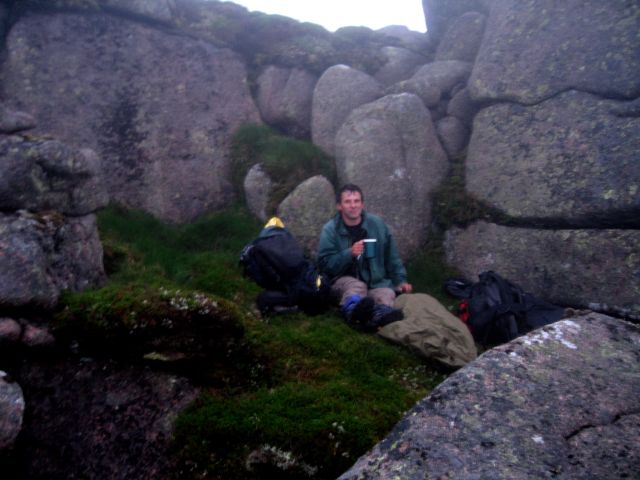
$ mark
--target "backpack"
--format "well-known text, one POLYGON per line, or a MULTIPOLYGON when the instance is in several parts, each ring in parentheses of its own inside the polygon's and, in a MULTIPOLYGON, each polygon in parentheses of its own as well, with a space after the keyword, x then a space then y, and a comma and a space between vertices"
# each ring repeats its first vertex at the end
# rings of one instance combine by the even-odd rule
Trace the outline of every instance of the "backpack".
POLYGON ((468 300, 468 325, 475 339, 483 345, 498 345, 509 341, 542 326, 552 323, 564 317, 564 309, 537 298, 511 282, 492 271, 480 273, 478 282, 472 283, 462 279, 450 279, 445 282, 445 290, 453 295, 468 300))
POLYGON ((256 238, 244 247, 240 255, 240 264, 244 275, 263 288, 256 301, 261 313, 266 314, 298 308, 309 314, 316 314, 326 310, 329 304, 330 290, 329 279, 318 271, 315 265, 306 257, 300 244, 277 217, 273 217, 256 238))

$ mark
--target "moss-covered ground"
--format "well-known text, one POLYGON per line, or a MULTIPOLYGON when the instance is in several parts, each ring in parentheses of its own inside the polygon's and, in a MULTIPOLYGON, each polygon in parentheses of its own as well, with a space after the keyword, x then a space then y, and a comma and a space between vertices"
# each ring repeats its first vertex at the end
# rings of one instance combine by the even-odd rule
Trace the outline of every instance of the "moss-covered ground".
MULTIPOLYGON (((237 262, 241 250, 262 228, 243 208, 234 208, 183 226, 168 226, 143 213, 110 208, 99 213, 99 228, 105 251, 105 263, 110 280, 102 289, 66 295, 58 321, 60 328, 88 324, 91 335, 107 342, 113 331, 130 331, 141 321, 145 326, 170 314, 173 322, 185 321, 184 315, 175 313, 176 306, 196 312, 203 301, 216 303, 240 325, 244 342, 243 357, 227 356, 228 361, 245 363, 234 372, 243 378, 225 382, 206 381, 217 376, 195 375, 204 390, 199 399, 177 418, 173 446, 178 478, 240 479, 271 478, 335 478, 390 431, 406 410, 444 379, 444 373, 415 355, 376 336, 349 329, 335 309, 314 317, 298 313, 261 318, 253 305, 259 288, 243 276, 237 262), (185 304, 177 303, 178 294, 185 304)), ((417 256, 408 266, 415 288, 449 302, 440 287, 448 274, 441 262, 437 250, 417 256)), ((223 368, 216 361, 210 368, 223 368)), ((201 362, 197 368, 208 368, 201 362)))

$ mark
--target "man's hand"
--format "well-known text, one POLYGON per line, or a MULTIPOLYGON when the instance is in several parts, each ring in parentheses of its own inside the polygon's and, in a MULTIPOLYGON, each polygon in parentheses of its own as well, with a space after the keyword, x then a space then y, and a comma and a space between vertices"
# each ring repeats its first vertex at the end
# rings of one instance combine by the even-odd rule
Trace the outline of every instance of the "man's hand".
POLYGON ((357 257, 363 253, 364 249, 364 242, 365 241, 361 240, 354 243, 351 248, 351 254, 353 257, 357 257))
POLYGON ((397 290, 401 293, 411 293, 413 289, 412 285, 406 282, 401 284, 397 287, 397 290))

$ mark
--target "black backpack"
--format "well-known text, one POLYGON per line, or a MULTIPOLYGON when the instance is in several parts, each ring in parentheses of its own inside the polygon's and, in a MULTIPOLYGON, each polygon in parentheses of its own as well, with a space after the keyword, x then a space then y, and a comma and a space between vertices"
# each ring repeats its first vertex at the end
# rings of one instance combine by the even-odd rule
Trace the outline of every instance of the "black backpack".
POLYGON ((468 311, 469 315, 468 324, 476 341, 484 345, 496 345, 505 343, 537 328, 554 322, 564 317, 564 308, 549 303, 536 297, 492 271, 480 273, 478 283, 472 283, 459 278, 450 279, 445 282, 445 290, 454 296, 468 300, 468 311))
POLYGON ((302 248, 295 238, 280 222, 272 219, 254 240, 245 246, 240 255, 240 263, 244 275, 250 278, 265 290, 257 298, 258 309, 264 314, 287 310, 296 307, 309 314, 318 314, 327 309, 330 303, 330 286, 328 278, 319 272, 314 264, 306 257, 302 248))

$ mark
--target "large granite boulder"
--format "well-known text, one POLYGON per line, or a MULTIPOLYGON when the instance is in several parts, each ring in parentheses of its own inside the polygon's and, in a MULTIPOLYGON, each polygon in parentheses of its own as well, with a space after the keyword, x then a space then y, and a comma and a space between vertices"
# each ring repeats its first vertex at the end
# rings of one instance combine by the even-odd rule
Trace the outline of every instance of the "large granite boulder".
POLYGON ((149 25, 101 13, 59 13, 39 14, 33 13, 19 18, 7 35, 5 59, 0 69, 0 83, 8 107, 29 112, 39 121, 34 134, 50 134, 70 145, 93 148, 101 158, 106 187, 112 200, 128 206, 143 209, 165 220, 188 221, 207 211, 227 206, 234 198, 229 171, 230 132, 245 122, 259 122, 259 116, 246 82, 246 69, 239 57, 229 50, 183 35, 170 35, 149 25))
POLYGON ((336 212, 335 190, 329 181, 323 176, 317 175, 303 182, 280 203, 277 214, 283 221, 288 230, 293 234, 307 252, 313 256, 316 252, 319 238, 322 227, 336 212))
POLYGON ((375 73, 374 78, 379 81, 382 85, 389 86, 397 82, 410 78, 419 67, 427 63, 427 58, 406 48, 389 46, 381 48, 381 53, 386 59, 386 63, 375 73))
POLYGON ((486 16, 477 12, 467 12, 455 19, 440 42, 436 52, 435 60, 458 60, 470 62, 474 62, 476 56, 482 40, 486 20, 486 16))
POLYGON ((243 188, 246 204, 252 214, 262 221, 265 221, 270 213, 267 211, 273 186, 273 182, 271 178, 264 169, 261 163, 259 163, 250 168, 243 182, 243 188))
POLYGON ((0 304, 8 307, 35 306, 54 307, 62 290, 79 290, 100 285, 105 279, 101 244, 98 235, 95 216, 93 214, 77 217, 67 217, 55 212, 33 214, 25 211, 21 211, 13 214, 0 214, 0 304))
POLYGON ((640 149, 640 119, 637 115, 637 102, 622 102, 602 99, 587 93, 570 91, 534 106, 526 107, 515 104, 498 104, 482 110, 475 118, 472 137, 470 141, 466 166, 467 189, 472 194, 513 217, 560 219, 576 224, 620 225, 627 224, 640 225, 640 164, 637 160, 637 153, 640 149))
POLYGON ((6 372, 0 371, 0 455, 12 447, 17 437, 21 430, 25 406, 23 394, 21 387, 16 383, 7 381, 6 372))
POLYGON ((432 52, 434 43, 429 35, 424 33, 411 30, 406 26, 402 25, 389 25, 377 30, 377 31, 392 39, 396 39, 400 41, 400 46, 407 49, 425 56, 430 57, 432 52))
POLYGON ((550 0, 536 0, 524 2, 519 0, 489 1, 490 11, 484 36, 469 83, 472 96, 477 99, 508 100, 529 104, 533 104, 569 89, 586 91, 606 97, 633 99, 640 94, 640 43, 636 34, 640 29, 640 3, 633 1, 568 0, 560 2, 550 0))
MULTIPOLYGON (((27 113, 6 108, 4 105, 0 105, 0 133, 9 134, 31 129, 37 125, 32 115, 27 113)), ((0 23, 2 20, 0 17, 0 23)))
POLYGON ((591 303, 604 303, 640 314, 640 256, 640 230, 595 229, 591 230, 558 230, 508 227, 480 221, 466 228, 453 228, 446 232, 445 248, 447 261, 470 280, 476 281, 479 273, 489 270, 493 270, 536 295, 561 305, 587 306, 591 303))
POLYGON ((314 90, 312 108, 312 142, 330 155, 335 155, 335 137, 338 130, 351 111, 359 106, 372 101, 382 96, 382 87, 375 79, 365 73, 345 65, 335 65, 324 72, 318 81, 314 90))
POLYGON ((425 14, 426 22, 428 33, 434 42, 439 42, 452 25, 456 22, 458 18, 467 12, 477 12, 486 13, 488 10, 488 5, 494 0, 422 0, 423 9, 425 14))
POLYGON ((6 211, 24 209, 33 211, 54 210, 70 215, 85 215, 107 205, 107 194, 103 186, 99 159, 94 151, 87 149, 79 150, 54 140, 25 140, 17 136, 0 139, 0 210, 6 211))
POLYGON ((640 464, 640 370, 637 365, 640 352, 640 333, 638 326, 599 314, 563 320, 489 351, 448 378, 406 414, 387 437, 356 463, 340 480, 403 478, 408 479, 440 478, 506 480, 539 478, 588 479, 637 478, 640 464))
POLYGON ((464 86, 471 72, 472 65, 471 63, 458 60, 445 60, 429 63, 419 68, 416 72, 410 79, 399 82, 387 89, 387 93, 412 93, 419 96, 423 101, 427 108, 436 107, 442 98, 450 96, 454 87, 460 85, 464 86))
POLYGON ((453 116, 459 118, 467 127, 471 128, 473 120, 476 114, 480 109, 479 105, 471 99, 468 88, 465 87, 456 92, 452 97, 447 104, 446 115, 453 116))
POLYGON ((257 104, 263 120, 268 124, 288 135, 303 139, 310 138, 311 126, 311 111, 313 91, 318 78, 302 69, 293 69, 268 66, 257 79, 257 104))
MULTIPOLYGON (((176 8, 176 4, 181 0, 100 0, 100 3, 109 9, 111 8, 117 11, 124 11, 143 16, 147 18, 163 22, 170 22, 173 18, 173 12, 176 8)), ((69 3, 69 0, 65 0, 69 3)))
POLYGON ((407 93, 387 96, 358 108, 351 113, 336 135, 336 160, 339 183, 355 183, 363 189, 367 209, 373 213, 380 214, 389 225, 397 241, 401 255, 405 258, 418 249, 426 239, 428 227, 431 220, 431 209, 430 194, 444 178, 448 170, 447 157, 437 137, 435 128, 428 111, 417 96, 407 93))
POLYGON ((459 156, 463 151, 467 144, 469 136, 469 130, 459 118, 452 116, 446 116, 436 122, 436 130, 439 138, 449 158, 453 158, 459 156))

